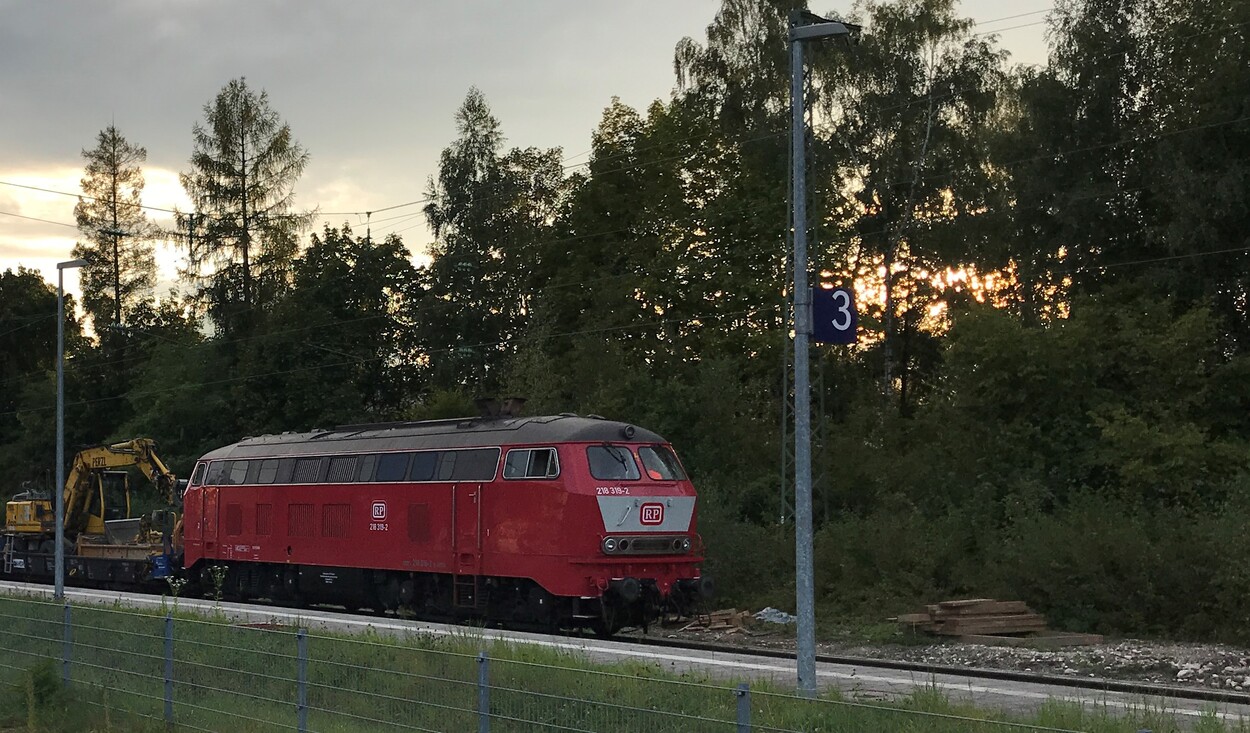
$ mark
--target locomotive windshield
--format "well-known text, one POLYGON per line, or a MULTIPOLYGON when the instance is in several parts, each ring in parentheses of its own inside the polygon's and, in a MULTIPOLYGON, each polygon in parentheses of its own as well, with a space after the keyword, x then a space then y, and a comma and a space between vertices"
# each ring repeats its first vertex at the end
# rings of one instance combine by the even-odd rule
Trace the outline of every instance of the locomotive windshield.
POLYGON ((587 450, 591 473, 594 478, 604 480, 630 480, 640 478, 640 472, 631 452, 628 448, 606 444, 599 446, 589 446, 587 450))
POLYGON ((638 453, 648 477, 654 480, 685 480, 686 476, 671 449, 665 446, 647 446, 639 449, 638 453))

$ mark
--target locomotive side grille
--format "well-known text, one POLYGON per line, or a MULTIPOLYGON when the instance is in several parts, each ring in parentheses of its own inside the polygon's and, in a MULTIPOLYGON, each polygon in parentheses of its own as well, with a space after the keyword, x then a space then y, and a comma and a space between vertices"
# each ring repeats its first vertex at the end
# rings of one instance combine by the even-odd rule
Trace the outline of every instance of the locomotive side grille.
POLYGON ((428 542, 429 534, 428 504, 410 504, 408 510, 408 535, 411 542, 421 544, 428 542))
POLYGON ((267 536, 271 534, 272 518, 272 504, 257 504, 256 509, 256 528, 255 533, 259 536, 267 536))
POLYGON ((346 537, 350 510, 350 504, 328 504, 323 506, 322 519, 322 537, 346 537))
POLYGON ((330 483, 347 483, 353 481, 356 474, 357 456, 337 456, 331 458, 326 481, 330 483))
POLYGON ((226 505, 225 518, 225 534, 231 536, 237 536, 242 534, 242 508, 241 504, 235 503, 230 503, 226 505))
POLYGON ((289 504, 288 509, 288 535, 295 537, 312 537, 314 533, 314 506, 310 504, 289 504))

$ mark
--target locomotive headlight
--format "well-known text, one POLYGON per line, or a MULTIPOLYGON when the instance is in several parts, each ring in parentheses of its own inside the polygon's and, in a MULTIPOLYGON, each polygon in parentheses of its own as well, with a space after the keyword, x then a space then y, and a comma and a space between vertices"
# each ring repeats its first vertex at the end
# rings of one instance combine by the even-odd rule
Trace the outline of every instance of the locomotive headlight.
POLYGON ((689 552, 691 548, 691 540, 688 538, 683 538, 681 541, 681 548, 683 552, 689 552))
POLYGON ((603 551, 609 554, 613 553, 617 550, 618 544, 616 538, 612 537, 608 537, 603 540, 602 545, 603 551))

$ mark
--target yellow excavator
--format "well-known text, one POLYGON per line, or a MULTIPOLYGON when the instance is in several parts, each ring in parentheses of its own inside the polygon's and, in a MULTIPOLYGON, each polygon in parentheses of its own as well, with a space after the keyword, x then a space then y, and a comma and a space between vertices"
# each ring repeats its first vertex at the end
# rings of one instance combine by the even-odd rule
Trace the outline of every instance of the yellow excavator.
MULTIPOLYGON (((101 549, 107 547, 130 547, 132 551, 144 552, 159 541, 159 535, 175 536, 180 519, 177 504, 180 499, 176 477, 155 453, 155 442, 147 437, 88 448, 76 453, 64 488, 64 535, 68 541, 76 543, 79 554, 98 556, 118 556, 118 552, 101 549), (159 490, 168 508, 142 518, 132 518, 129 474, 123 468, 137 467, 159 490)), ((55 552, 55 513, 52 499, 27 490, 6 503, 5 522, 6 547, 29 552, 55 552)))

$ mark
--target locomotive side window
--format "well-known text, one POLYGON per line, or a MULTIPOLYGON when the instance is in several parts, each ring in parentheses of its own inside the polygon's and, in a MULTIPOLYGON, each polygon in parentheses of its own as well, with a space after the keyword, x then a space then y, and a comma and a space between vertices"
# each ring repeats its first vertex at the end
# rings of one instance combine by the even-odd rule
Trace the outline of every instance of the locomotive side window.
POLYGON ((196 464, 189 485, 197 486, 202 484, 207 470, 207 463, 201 462, 196 464))
POLYGON ((358 470, 356 482, 368 482, 372 480, 377 457, 376 455, 370 454, 360 456, 358 463, 358 470))
POLYGON ((664 446, 647 446, 639 449, 638 453, 649 478, 656 480, 685 480, 686 476, 675 456, 670 449, 664 446))
POLYGON ((279 460, 275 459, 267 459, 260 462, 257 479, 257 483, 262 484, 274 484, 278 471, 279 460))
POLYGON ((277 474, 274 482, 280 484, 290 483, 293 475, 296 459, 292 458, 279 459, 277 474))
POLYGON ((640 478, 639 470, 632 453, 629 449, 624 447, 606 444, 599 446, 591 446, 586 449, 591 473, 594 478, 604 480, 630 480, 640 478))
POLYGON ((458 456, 458 452, 452 451, 448 451, 441 454, 439 461, 438 472, 437 479, 444 481, 452 480, 452 478, 458 456))
POLYGON ((538 449, 527 449, 509 450, 504 467, 504 479, 541 478, 556 478, 559 473, 558 458, 554 448, 542 448, 538 449))
POLYGON ((466 450, 444 451, 440 454, 437 479, 447 481, 490 481, 494 479, 500 450, 492 448, 466 450))
POLYGON ((409 454, 383 454, 379 456, 374 480, 378 482, 390 482, 403 481, 407 473, 409 454))
POLYGON ((254 461, 248 461, 246 476, 243 483, 251 485, 258 483, 258 476, 262 461, 252 460, 254 461))
POLYGON ((337 456, 330 459, 329 467, 326 481, 329 483, 349 483, 354 481, 356 472, 357 456, 337 456))
POLYGON ((228 477, 224 482, 233 485, 239 485, 243 484, 247 471, 247 461, 233 461, 230 470, 228 477))
POLYGON ((436 468, 438 464, 439 453, 430 451, 431 452, 421 452, 413 454, 411 466, 408 473, 408 480, 413 481, 433 481, 436 468))
POLYGON ((223 483, 223 479, 228 473, 230 462, 226 461, 213 461, 210 465, 207 475, 206 482, 209 485, 219 485, 223 483))

